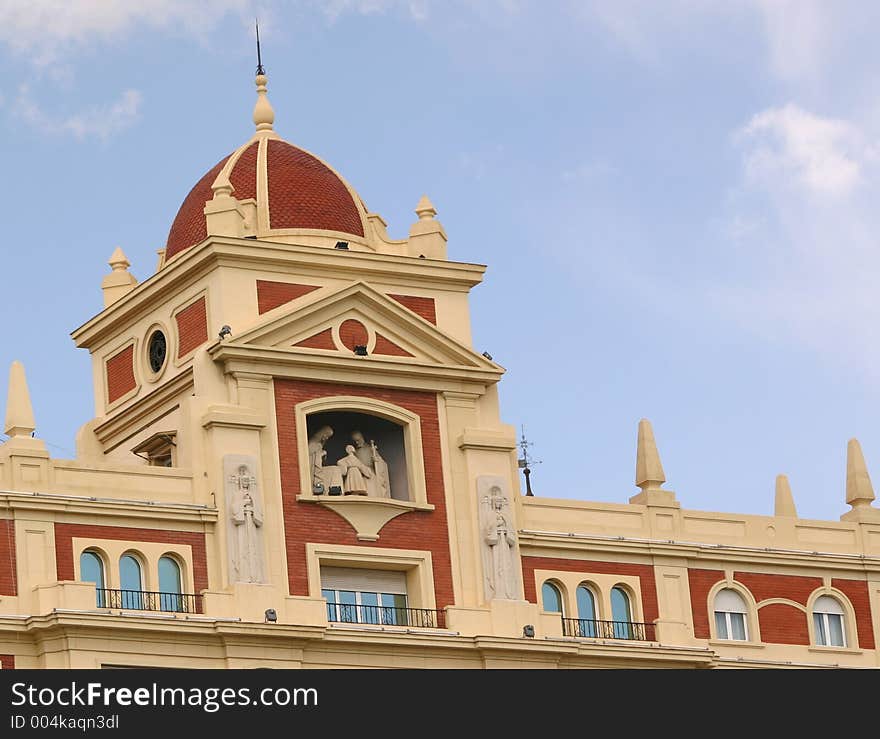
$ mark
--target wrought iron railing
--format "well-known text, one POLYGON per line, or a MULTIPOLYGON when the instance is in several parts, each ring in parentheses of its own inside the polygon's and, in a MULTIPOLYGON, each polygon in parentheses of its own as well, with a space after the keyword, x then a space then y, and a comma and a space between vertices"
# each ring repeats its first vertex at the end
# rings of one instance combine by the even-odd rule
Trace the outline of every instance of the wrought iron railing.
POLYGON ((642 623, 623 621, 611 621, 584 619, 562 618, 563 633, 565 636, 644 641, 655 641, 655 625, 650 623, 642 623))
POLYGON ((423 628, 445 628, 445 611, 438 610, 383 606, 344 604, 327 602, 327 617, 329 622, 405 626, 423 628))
POLYGON ((202 595, 165 592, 154 592, 135 590, 96 588, 96 603, 99 608, 107 608, 181 613, 202 613, 202 595))

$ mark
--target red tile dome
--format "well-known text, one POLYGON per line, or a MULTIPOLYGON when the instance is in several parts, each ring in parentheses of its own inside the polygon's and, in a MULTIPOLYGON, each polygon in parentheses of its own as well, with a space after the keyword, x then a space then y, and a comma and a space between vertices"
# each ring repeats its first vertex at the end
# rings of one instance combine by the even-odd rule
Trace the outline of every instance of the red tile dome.
POLYGON ((364 216, 353 191, 331 168, 311 154, 278 138, 263 138, 254 140, 219 162, 200 179, 185 198, 171 226, 166 245, 166 261, 207 238, 205 205, 214 195, 212 186, 231 158, 237 157, 227 175, 234 189, 233 195, 237 200, 259 199, 258 171, 265 167, 267 175, 268 224, 261 224, 257 236, 271 238, 271 232, 284 229, 304 229, 336 232, 364 237, 364 216))

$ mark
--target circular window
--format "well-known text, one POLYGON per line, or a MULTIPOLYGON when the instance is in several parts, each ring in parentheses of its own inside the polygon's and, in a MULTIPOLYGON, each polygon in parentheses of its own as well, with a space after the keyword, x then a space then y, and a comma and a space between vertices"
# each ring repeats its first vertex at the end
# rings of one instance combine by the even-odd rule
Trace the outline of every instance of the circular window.
POLYGON ((152 333, 148 342, 148 360, 150 368, 153 373, 159 373, 164 366, 167 354, 167 344, 165 334, 161 331, 157 330, 152 333))

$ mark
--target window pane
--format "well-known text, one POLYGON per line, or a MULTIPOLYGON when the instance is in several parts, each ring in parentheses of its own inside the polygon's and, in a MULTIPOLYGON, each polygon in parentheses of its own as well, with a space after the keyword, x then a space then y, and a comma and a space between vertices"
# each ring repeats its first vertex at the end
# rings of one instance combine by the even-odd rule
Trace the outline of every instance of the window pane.
POLYGON ((730 638, 728 631, 726 615, 724 612, 715 612, 716 635, 718 639, 726 640, 730 638))
POLYGON ((561 595, 557 587, 548 581, 543 584, 542 591, 543 611, 562 613, 562 602, 561 595))
POLYGON ((81 581, 94 583, 96 588, 96 603, 97 607, 101 608, 106 606, 106 598, 104 580, 103 563, 99 556, 93 552, 85 552, 81 555, 80 564, 80 573, 81 581))
POLYGON ((841 616, 836 614, 829 614, 827 616, 829 628, 830 645, 842 647, 845 645, 843 621, 841 616))
POLYGON ((339 610, 339 620, 344 622, 357 623, 356 593, 352 591, 337 591, 340 605, 339 610))
POLYGON ((144 609, 144 604, 142 590, 143 590, 140 565, 136 559, 130 555, 124 555, 120 560, 120 581, 122 593, 121 602, 121 608, 138 609, 144 609))
POLYGON ((97 588, 104 588, 103 567, 101 559, 94 552, 84 552, 81 556, 80 562, 81 578, 82 582, 91 582, 95 584, 97 588))
POLYGON ((746 633, 745 616, 741 613, 728 613, 731 625, 731 638, 737 640, 746 640, 746 633))
POLYGON ((322 589, 322 596, 327 602, 327 615, 328 621, 334 622, 339 620, 338 613, 338 609, 336 606, 336 595, 334 590, 322 589))
POLYGON ((577 591, 578 619, 594 620, 596 619, 594 598, 592 593, 586 586, 578 586, 577 591))
POLYGON ((377 593, 367 592, 360 593, 361 611, 361 616, 360 623, 376 624, 380 623, 379 596, 377 593))
POLYGON ((160 599, 160 609, 166 611, 181 612, 185 611, 183 600, 180 596, 181 590, 181 575, 179 566, 173 558, 164 556, 159 559, 158 567, 160 599))
POLYGON ((826 636, 824 619, 822 614, 818 613, 813 613, 814 621, 815 636, 817 645, 823 646, 827 645, 827 640, 826 636))
POLYGON ((632 621, 629 599, 626 593, 619 587, 614 587, 611 592, 612 617, 613 621, 626 622, 632 621))

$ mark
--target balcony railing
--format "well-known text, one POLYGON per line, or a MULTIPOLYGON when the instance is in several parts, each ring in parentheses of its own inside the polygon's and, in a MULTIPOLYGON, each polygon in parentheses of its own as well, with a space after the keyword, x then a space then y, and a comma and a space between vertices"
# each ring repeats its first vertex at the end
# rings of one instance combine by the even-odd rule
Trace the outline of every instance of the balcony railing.
POLYGON ((327 616, 329 622, 405 626, 423 628, 445 628, 445 612, 438 610, 397 607, 327 603, 327 616))
POLYGON ((202 595, 163 592, 153 592, 134 590, 96 588, 96 603, 99 608, 107 608, 182 613, 202 613, 202 595))
POLYGON ((562 618, 563 632, 564 636, 644 641, 655 641, 655 624, 621 621, 613 621, 582 619, 562 618))

